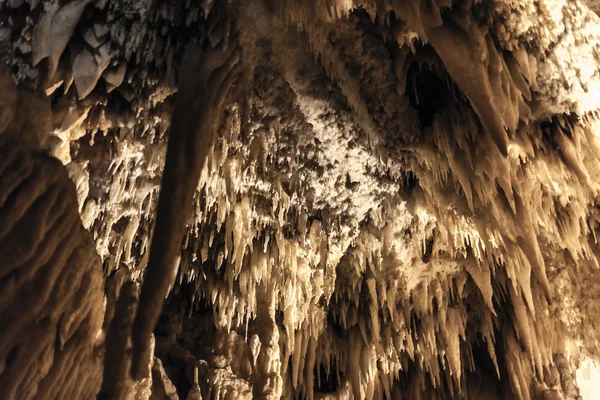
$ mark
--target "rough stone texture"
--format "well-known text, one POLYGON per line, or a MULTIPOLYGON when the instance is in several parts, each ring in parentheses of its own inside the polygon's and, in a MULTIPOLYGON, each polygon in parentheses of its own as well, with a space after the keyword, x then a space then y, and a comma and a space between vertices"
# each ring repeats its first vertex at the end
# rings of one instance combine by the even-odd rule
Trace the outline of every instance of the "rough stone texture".
POLYGON ((57 160, 45 155, 31 154, 16 143, 0 144, 0 253, 2 260, 0 271, 0 288, 2 295, 0 322, 2 327, 0 351, 0 397, 6 399, 59 398, 93 399, 100 386, 102 374, 101 330, 104 313, 101 266, 89 233, 83 228, 77 208, 75 189, 62 164, 57 160))
MULTIPOLYGON (((252 70, 232 88, 220 126, 218 137, 201 174, 176 279, 157 328, 155 353, 165 370, 154 364, 154 395, 166 389, 167 375, 183 399, 194 386, 195 369, 198 387, 189 393, 206 398, 503 398, 594 398, 597 366, 597 247, 600 144, 598 137, 600 19, 582 2, 561 0, 408 1, 239 1, 228 2, 241 34, 242 59, 252 70)), ((70 194, 103 262, 107 303, 106 331, 123 280, 143 281, 168 132, 183 52, 192 37, 216 45, 227 31, 211 1, 43 1, 0 1, 0 53, 21 85, 46 91, 52 101, 52 153, 64 163, 78 190, 70 194)))

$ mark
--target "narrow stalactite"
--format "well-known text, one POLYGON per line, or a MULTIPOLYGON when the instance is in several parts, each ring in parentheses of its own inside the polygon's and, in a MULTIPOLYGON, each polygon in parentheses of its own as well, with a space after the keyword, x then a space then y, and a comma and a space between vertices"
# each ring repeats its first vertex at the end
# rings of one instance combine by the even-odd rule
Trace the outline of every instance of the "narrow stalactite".
POLYGON ((163 301, 166 296, 176 274, 178 256, 185 233, 186 222, 200 175, 214 141, 223 110, 223 103, 228 92, 241 70, 242 65, 237 47, 236 32, 221 31, 221 25, 230 26, 231 22, 227 16, 221 20, 218 16, 208 22, 216 28, 208 32, 208 40, 214 49, 201 50, 202 43, 190 43, 182 60, 178 92, 172 118, 159 200, 157 206, 156 219, 149 257, 135 320, 132 329, 133 350, 131 368, 132 378, 139 380, 148 375, 151 336, 161 311, 163 301))
POLYGON ((102 386, 98 395, 97 399, 119 399, 129 397, 133 383, 130 377, 129 370, 131 362, 130 355, 130 343, 131 331, 138 304, 138 290, 136 285, 131 280, 123 284, 120 289, 118 298, 116 302, 114 316, 110 322, 110 326, 107 331, 105 343, 106 348, 104 358, 104 372, 102 386))

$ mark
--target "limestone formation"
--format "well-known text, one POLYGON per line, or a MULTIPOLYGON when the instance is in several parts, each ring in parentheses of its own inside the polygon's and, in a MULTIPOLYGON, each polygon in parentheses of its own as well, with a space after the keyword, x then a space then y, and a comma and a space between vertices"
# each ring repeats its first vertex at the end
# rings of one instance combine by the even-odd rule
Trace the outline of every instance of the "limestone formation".
POLYGON ((0 0, 0 336, 0 398, 376 399, 501 398, 536 399, 594 399, 600 396, 598 247, 600 176, 600 23, 597 0, 163 0, 0 0))

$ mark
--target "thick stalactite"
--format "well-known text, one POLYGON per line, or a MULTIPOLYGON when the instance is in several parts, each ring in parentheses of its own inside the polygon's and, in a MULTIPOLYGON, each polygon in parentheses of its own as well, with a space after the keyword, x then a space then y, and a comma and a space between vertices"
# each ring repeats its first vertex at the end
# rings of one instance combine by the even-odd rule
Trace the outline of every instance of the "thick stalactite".
POLYGON ((600 189, 600 22, 595 1, 555 0, 380 0, 376 1, 208 0, 0 0, 0 60, 9 68, 0 70, 0 356, 0 398, 305 398, 309 399, 474 398, 564 399, 596 398, 600 376, 598 340, 598 196, 600 189))

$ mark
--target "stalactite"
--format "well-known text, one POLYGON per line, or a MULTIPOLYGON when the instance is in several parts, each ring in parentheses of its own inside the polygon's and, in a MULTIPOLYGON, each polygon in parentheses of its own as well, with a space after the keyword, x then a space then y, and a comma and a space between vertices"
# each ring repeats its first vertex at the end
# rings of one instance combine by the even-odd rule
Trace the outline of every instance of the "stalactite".
MULTIPOLYGON (((155 362, 152 375, 173 382, 182 396, 218 398, 317 398, 466 397, 491 381, 503 395, 524 399, 562 394, 575 398, 582 377, 577 368, 591 370, 597 354, 593 275, 597 268, 597 204, 600 145, 597 136, 598 18, 577 1, 365 1, 360 6, 350 1, 181 2, 41 1, 0 3, 1 34, 17 38, 7 57, 18 86, 2 71, 0 81, 4 95, 0 100, 0 209, 0 247, 6 296, 17 296, 20 283, 42 277, 67 294, 52 268, 88 256, 63 252, 28 264, 47 244, 44 232, 80 222, 58 203, 67 191, 104 264, 106 300, 105 326, 92 341, 77 334, 100 326, 97 292, 88 299, 80 288, 75 296, 81 313, 51 315, 57 349, 70 355, 60 358, 42 340, 27 347, 10 347, 21 331, 46 320, 25 321, 3 302, 0 319, 8 321, 0 350, 0 380, 11 377, 5 393, 31 395, 46 389, 50 396, 92 398, 99 386, 97 373, 84 385, 77 382, 79 363, 101 366, 101 355, 90 362, 90 343, 112 343, 109 320, 120 320, 114 306, 119 283, 131 279, 144 288, 133 341, 135 370, 140 372, 166 348, 187 348, 155 362), (206 107, 187 114, 180 111, 195 104, 196 93, 201 104, 220 109, 206 121, 216 135, 194 150, 187 142, 178 149, 188 157, 165 156, 165 141, 195 128, 184 121, 201 118, 206 107), (195 59, 219 88, 205 92, 192 85, 180 63, 187 46, 199 40, 226 53, 225 59, 195 59), (50 172, 27 164, 11 172, 17 156, 4 148, 14 142, 24 146, 24 154, 50 153, 64 163, 77 191, 64 189, 50 172), (224 100, 231 80, 220 75, 241 67, 242 58, 251 71, 224 100), (147 346, 166 293, 169 300, 154 334, 161 348, 152 358, 147 346), (180 182, 169 189, 184 200, 168 203, 160 176, 180 182), (45 226, 19 241, 30 220, 45 226), (30 110, 52 108, 36 119, 30 110), (77 354, 74 339, 89 347, 77 354), (163 240, 169 252, 152 249, 163 240), (38 365, 27 358, 39 356, 47 361, 38 365), (37 201, 58 204, 53 211, 37 201), (17 371, 11 361, 26 363, 17 371), (205 99, 220 90, 219 99, 205 99)), ((35 311, 43 310, 42 299, 65 305, 45 289, 23 304, 35 311)), ((97 274, 66 269, 81 288, 89 274, 89 288, 100 288, 97 274)), ((149 371, 131 392, 150 393, 149 371)), ((56 235, 67 247, 79 242, 63 228, 56 235)))
POLYGON ((106 353, 104 357, 104 375, 101 389, 97 399, 104 398, 110 399, 117 398, 127 398, 130 394, 131 387, 133 383, 129 376, 130 360, 128 356, 129 352, 129 341, 131 333, 131 329, 137 308, 138 290, 134 282, 128 281, 121 286, 115 307, 115 311, 106 336, 106 353))

